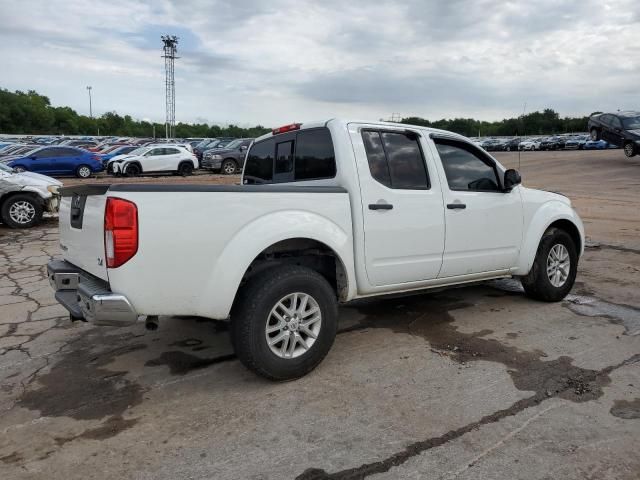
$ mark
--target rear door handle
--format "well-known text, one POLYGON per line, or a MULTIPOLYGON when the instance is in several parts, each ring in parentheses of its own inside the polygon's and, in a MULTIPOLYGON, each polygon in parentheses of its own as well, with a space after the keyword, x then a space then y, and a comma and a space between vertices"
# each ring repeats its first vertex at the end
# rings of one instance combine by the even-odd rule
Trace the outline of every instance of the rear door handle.
POLYGON ((391 204, 385 204, 377 203, 375 204, 369 204, 369 209, 372 210, 389 210, 393 209, 393 205, 391 204))
POLYGON ((466 208, 466 204, 458 203, 450 203, 452 204, 447 204, 447 208, 450 209, 464 209, 466 208))

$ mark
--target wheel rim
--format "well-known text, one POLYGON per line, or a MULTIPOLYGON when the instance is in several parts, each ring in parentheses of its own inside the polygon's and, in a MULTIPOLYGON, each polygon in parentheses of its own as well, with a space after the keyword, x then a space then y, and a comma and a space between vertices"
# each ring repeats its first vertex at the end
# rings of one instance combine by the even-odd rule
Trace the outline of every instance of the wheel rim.
POLYGON ((547 260, 547 273, 550 283, 556 288, 561 287, 565 284, 569 276, 570 268, 570 259, 568 250, 563 244, 555 244, 550 251, 547 260))
POLYGON ((85 178, 91 175, 91 170, 87 167, 80 167, 79 171, 79 175, 82 177, 86 177, 85 178))
POLYGON ((235 167, 232 163, 228 162, 226 163, 225 164, 224 169, 225 173, 230 174, 234 173, 235 171, 235 167))
POLYGON ((626 144, 624 148, 625 154, 628 156, 632 156, 634 152, 634 149, 633 144, 626 144))
POLYGON ((127 174, 132 175, 136 175, 139 173, 138 168, 136 165, 131 165, 127 167, 126 172, 127 174))
POLYGON ((597 140, 597 132, 594 128, 591 132, 591 139, 595 141, 597 140))
POLYGON ((297 292, 287 295, 278 301, 268 316, 265 328, 265 338, 271 351, 280 358, 289 359, 298 357, 306 353, 316 341, 320 332, 322 321, 322 314, 318 303, 312 296, 305 293, 297 292))
POLYGON ((34 219, 36 212, 35 207, 30 202, 26 201, 18 201, 13 204, 10 208, 9 213, 10 218, 15 222, 19 224, 26 224, 30 222, 34 219))
POLYGON ((26 170, 22 167, 15 167, 14 170, 19 173, 23 172, 26 170))

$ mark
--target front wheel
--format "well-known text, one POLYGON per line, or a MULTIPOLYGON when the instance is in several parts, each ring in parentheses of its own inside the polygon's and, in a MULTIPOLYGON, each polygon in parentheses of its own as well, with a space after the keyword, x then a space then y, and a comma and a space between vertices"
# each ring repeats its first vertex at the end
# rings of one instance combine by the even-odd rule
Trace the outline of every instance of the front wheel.
POLYGON ((2 221, 8 226, 12 228, 29 228, 34 226, 42 220, 43 212, 43 204, 31 195, 19 194, 11 197, 3 203, 1 210, 2 221))
POLYGON ((550 302, 556 302, 562 300, 571 290, 576 278, 578 258, 577 247, 571 237, 566 231, 555 228, 551 228, 546 231, 541 240, 531 270, 527 275, 520 278, 526 294, 530 297, 539 300, 550 302))
POLYGON ((231 316, 231 329, 232 343, 241 362, 249 369, 261 376, 276 381, 290 380, 304 376, 315 368, 325 357, 333 344, 337 330, 337 301, 335 292, 325 278, 313 270, 301 266, 287 265, 271 269, 253 278, 242 289, 235 303, 231 316))
POLYGON ((221 166, 221 170, 224 174, 229 175, 235 174, 237 170, 237 165, 235 161, 231 160, 225 160, 221 166))
POLYGON ((126 176, 133 177, 140 175, 141 171, 141 169, 139 165, 134 163, 127 165, 124 170, 124 173, 126 176))
POLYGON ((633 143, 629 142, 624 145, 624 152, 626 157, 632 157, 636 155, 635 147, 633 143))

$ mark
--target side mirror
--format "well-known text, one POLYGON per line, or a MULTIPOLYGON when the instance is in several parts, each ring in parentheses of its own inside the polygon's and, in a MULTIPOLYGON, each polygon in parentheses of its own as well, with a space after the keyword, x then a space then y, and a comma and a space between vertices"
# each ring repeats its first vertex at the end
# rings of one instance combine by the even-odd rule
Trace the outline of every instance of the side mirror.
POLYGON ((521 183, 521 177, 518 171, 514 169, 509 169, 505 171, 504 178, 504 187, 506 191, 511 191, 513 188, 521 183))
POLYGON ((248 147, 244 145, 240 147, 240 150, 243 151, 247 150, 248 147))

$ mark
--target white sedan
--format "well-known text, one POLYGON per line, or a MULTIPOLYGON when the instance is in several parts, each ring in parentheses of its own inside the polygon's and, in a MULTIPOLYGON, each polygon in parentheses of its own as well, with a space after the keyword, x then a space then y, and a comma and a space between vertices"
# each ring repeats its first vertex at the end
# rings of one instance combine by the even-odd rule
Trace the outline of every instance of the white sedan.
POLYGON ((128 154, 112 158, 106 166, 107 172, 116 175, 120 175, 135 176, 144 173, 155 173, 166 172, 177 173, 184 176, 191 175, 198 166, 197 158, 185 148, 177 146, 151 146, 147 147, 142 147, 133 151, 128 154))
POLYGON ((519 147, 520 150, 530 151, 539 150, 540 148, 540 140, 538 139, 532 139, 530 140, 526 140, 522 142, 520 142, 519 147))

